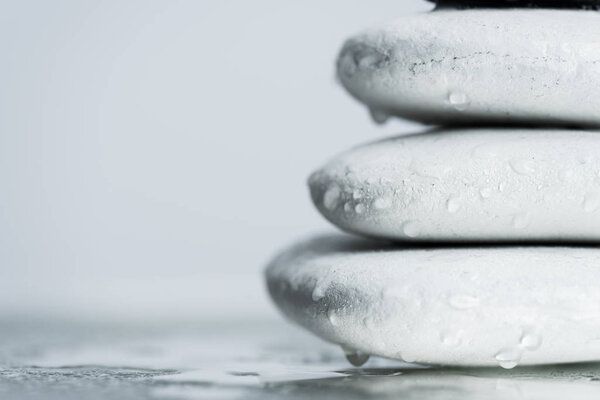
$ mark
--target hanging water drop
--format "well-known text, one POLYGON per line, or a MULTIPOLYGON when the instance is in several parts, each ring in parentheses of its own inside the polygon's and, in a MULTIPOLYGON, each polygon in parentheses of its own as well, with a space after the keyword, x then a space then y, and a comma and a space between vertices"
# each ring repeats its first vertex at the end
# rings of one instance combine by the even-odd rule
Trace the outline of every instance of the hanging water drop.
POLYGON ((356 367, 360 367, 362 366, 369 360, 370 356, 367 354, 342 346, 342 348, 345 354, 346 358, 352 365, 356 367))
POLYGON ((416 238, 420 236, 420 229, 418 223, 417 223, 413 221, 408 221, 404 223, 403 227, 403 231, 406 236, 410 238, 416 238))
POLYGON ((390 119, 390 115, 387 113, 383 111, 374 108, 370 108, 370 115, 372 119, 375 123, 380 125, 384 124, 390 119))
POLYGON ((518 365, 521 360, 523 352, 520 348, 506 348, 497 353, 495 357, 501 367, 505 369, 513 369, 518 365))

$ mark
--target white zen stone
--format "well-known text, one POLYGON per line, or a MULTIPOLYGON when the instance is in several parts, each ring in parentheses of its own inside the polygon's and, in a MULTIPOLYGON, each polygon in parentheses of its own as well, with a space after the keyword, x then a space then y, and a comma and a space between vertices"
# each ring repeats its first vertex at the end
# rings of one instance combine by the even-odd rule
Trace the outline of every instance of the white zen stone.
POLYGON ((316 238, 285 251, 272 261, 266 272, 269 291, 275 303, 287 317, 324 339, 343 346, 352 362, 359 364, 372 355, 425 364, 472 366, 500 366, 508 369, 520 365, 592 361, 600 359, 600 249, 589 247, 504 247, 471 248, 467 247, 433 249, 387 246, 364 240, 340 235, 316 238))
POLYGON ((600 240, 600 132, 535 129, 465 129, 440 131, 388 139, 355 148, 337 157, 310 177, 309 184, 313 201, 322 214, 341 229, 366 236, 407 241, 519 241, 558 240, 563 241, 600 240))
POLYGON ((389 114, 430 124, 522 123, 565 125, 600 126, 600 13, 581 10, 505 9, 469 10, 443 10, 402 18, 367 31, 347 41, 338 59, 338 75, 341 82, 353 96, 368 106, 376 122, 384 122, 389 114))

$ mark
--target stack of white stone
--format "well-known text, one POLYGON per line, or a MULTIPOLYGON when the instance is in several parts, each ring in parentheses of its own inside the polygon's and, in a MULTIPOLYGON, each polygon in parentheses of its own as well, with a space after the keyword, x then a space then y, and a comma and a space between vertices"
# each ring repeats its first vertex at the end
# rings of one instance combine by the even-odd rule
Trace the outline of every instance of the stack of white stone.
POLYGON ((518 365, 600 360, 600 250, 595 245, 600 242, 600 133, 592 130, 600 125, 600 14, 593 10, 600 0, 552 0, 538 1, 466 0, 458 5, 440 4, 434 12, 395 20, 347 40, 338 59, 338 76, 345 89, 368 107, 378 123, 393 115, 445 127, 415 135, 395 137, 348 150, 314 173, 309 182, 313 201, 323 216, 341 229, 380 241, 341 236, 318 237, 279 254, 266 271, 270 294, 285 315, 320 336, 343 347, 352 363, 359 366, 372 355, 428 364, 514 367, 518 365))

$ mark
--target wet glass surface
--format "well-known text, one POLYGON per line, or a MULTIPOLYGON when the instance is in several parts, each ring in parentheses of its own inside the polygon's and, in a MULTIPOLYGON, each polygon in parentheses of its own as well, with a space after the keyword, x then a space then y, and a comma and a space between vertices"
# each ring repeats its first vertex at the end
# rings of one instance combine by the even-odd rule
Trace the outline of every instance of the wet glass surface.
POLYGON ((282 321, 265 322, 249 321, 232 324, 165 324, 161 326, 139 326, 127 324, 33 322, 13 321, 5 324, 0 333, 0 398, 15 399, 141 399, 305 399, 311 397, 333 399, 563 399, 568 396, 578 399, 600 399, 600 364, 588 364, 518 368, 509 371, 500 369, 428 368, 388 360, 372 359, 361 368, 354 368, 345 360, 340 349, 320 341, 282 321))

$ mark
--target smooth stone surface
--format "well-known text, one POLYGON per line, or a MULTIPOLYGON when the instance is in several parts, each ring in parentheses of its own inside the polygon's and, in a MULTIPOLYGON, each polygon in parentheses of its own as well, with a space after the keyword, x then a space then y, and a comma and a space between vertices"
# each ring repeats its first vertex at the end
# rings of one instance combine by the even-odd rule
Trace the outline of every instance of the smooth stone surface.
POLYGON ((539 129, 456 129, 392 138, 354 148, 338 156, 310 176, 309 183, 312 200, 323 216, 343 230, 368 236, 405 241, 565 241, 600 240, 600 132, 539 129))
POLYGON ((443 10, 405 17, 369 30, 347 41, 338 59, 338 76, 343 86, 356 98, 368 106, 377 122, 383 122, 389 114, 430 124, 533 124, 575 126, 600 126, 600 13, 582 10, 510 9, 474 10, 443 10))
POLYGON ((317 237, 286 250, 272 261, 266 272, 268 287, 273 300, 287 317, 324 339, 360 353, 426 364, 468 366, 500 366, 508 369, 521 365, 600 360, 600 249, 581 247, 504 247, 472 248, 466 247, 434 249, 384 246, 370 241, 340 235, 317 237))

